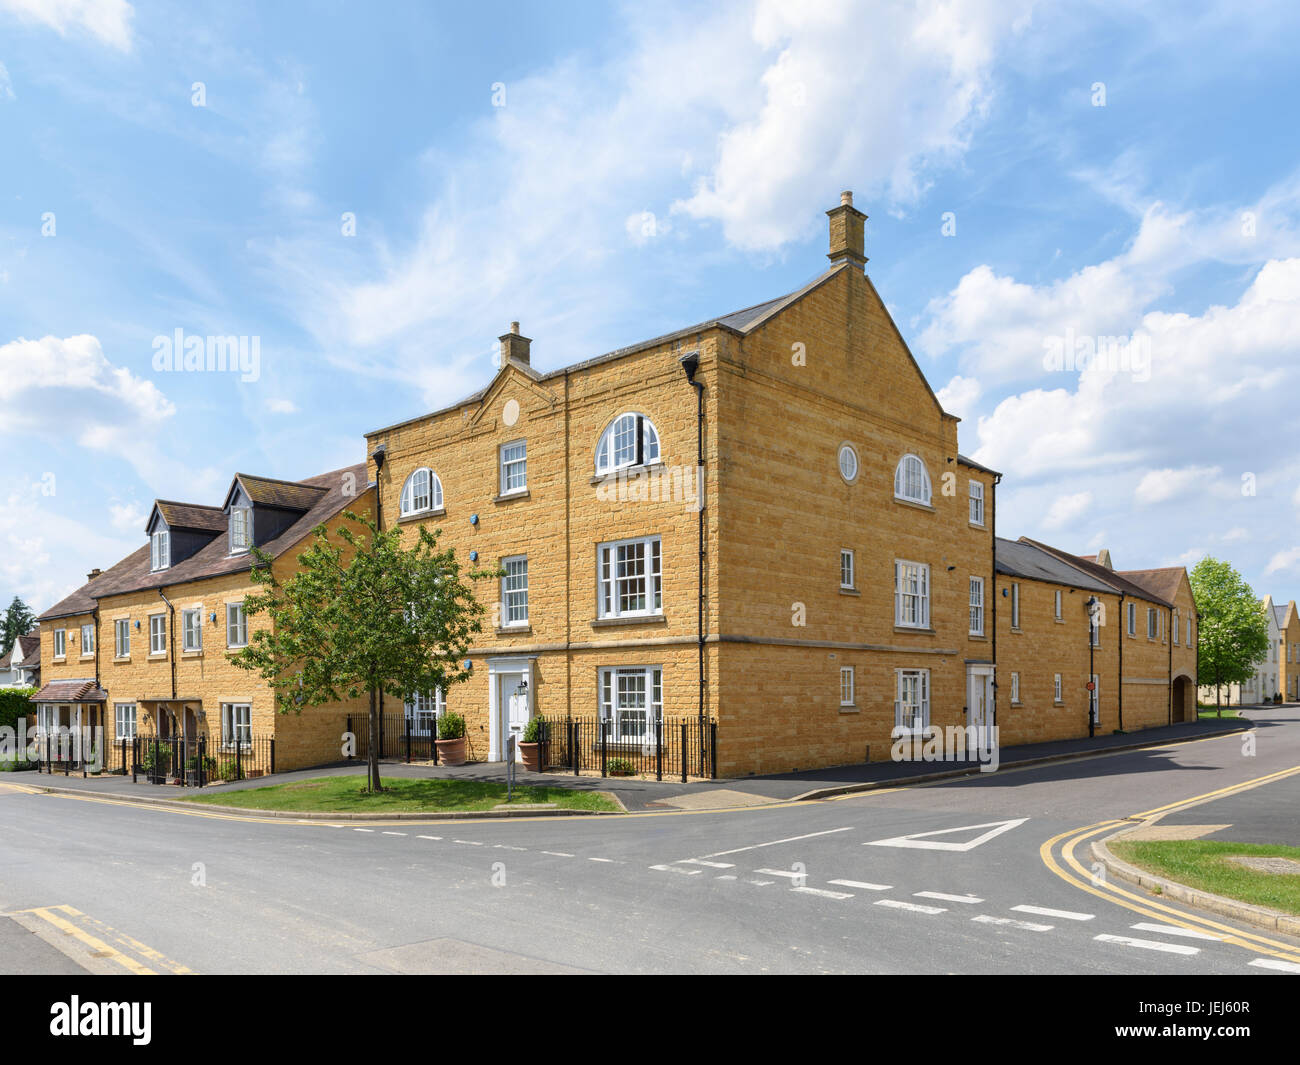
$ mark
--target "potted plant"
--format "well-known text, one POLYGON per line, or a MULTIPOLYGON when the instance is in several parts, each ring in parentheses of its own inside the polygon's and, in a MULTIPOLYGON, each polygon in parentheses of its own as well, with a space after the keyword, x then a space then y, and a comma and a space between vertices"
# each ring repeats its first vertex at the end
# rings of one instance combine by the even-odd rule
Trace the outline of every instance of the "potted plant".
POLYGON ((541 746, 544 735, 544 719, 541 715, 531 718, 525 725, 519 747, 522 762, 525 770, 532 772, 540 772, 541 746))
POLYGON ((441 715, 437 721, 438 738, 436 744, 439 761, 443 764, 451 766, 465 765, 466 755, 465 722, 461 715, 448 711, 441 715))

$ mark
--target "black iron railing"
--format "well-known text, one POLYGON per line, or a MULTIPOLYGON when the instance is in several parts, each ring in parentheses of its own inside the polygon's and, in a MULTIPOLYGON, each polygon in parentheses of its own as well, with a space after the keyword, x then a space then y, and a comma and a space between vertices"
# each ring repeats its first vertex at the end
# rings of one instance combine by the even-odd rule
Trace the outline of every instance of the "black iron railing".
POLYGON ((588 717, 545 720, 542 727, 541 766, 544 770, 567 770, 579 775, 584 771, 599 771, 602 776, 653 776, 658 780, 675 776, 684 781, 690 777, 713 778, 717 773, 716 720, 694 716, 656 719, 624 716, 611 718, 588 717))

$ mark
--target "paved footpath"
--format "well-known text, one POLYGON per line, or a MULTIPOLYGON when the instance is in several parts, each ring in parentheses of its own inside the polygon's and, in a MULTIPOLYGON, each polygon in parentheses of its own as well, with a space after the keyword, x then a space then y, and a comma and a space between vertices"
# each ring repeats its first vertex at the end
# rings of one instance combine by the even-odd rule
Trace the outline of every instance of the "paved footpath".
POLYGON ((105 947, 110 964, 156 972, 740 972, 1300 974, 1300 940, 1268 935, 1096 879, 1087 856, 1088 839, 1114 831, 1135 815, 1166 812, 1214 791, 1224 796, 1265 776, 1280 782, 1300 775, 1300 714, 1291 708, 1256 711, 1258 731, 818 800, 734 810, 644 812, 634 816, 358 824, 288 821, 34 793, 0 782, 0 912, 62 922, 105 947))

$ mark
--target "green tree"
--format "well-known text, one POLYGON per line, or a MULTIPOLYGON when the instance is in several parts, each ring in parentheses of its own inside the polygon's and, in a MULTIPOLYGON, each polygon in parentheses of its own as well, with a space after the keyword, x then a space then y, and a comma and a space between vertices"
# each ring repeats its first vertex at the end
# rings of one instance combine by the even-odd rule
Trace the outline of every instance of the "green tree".
MULTIPOLYGON (((379 531, 373 521, 348 511, 333 540, 323 525, 315 528, 311 547, 297 557, 298 568, 281 583, 275 576, 270 555, 254 549, 252 577, 264 589, 244 601, 248 616, 268 615, 272 627, 251 633, 248 647, 227 656, 238 666, 260 673, 276 693, 277 711, 284 713, 366 694, 369 698, 368 790, 380 792, 378 701, 381 692, 403 699, 411 693, 444 690, 469 678, 464 663, 474 635, 480 632, 483 610, 463 576, 453 550, 438 551, 436 534, 421 526, 416 543, 404 549, 399 528, 379 531)), ((490 571, 475 570, 470 579, 496 575, 490 571)))
POLYGON ((1263 604, 1252 589, 1230 563, 1206 556, 1199 561, 1189 576, 1200 620, 1198 628, 1198 684, 1216 688, 1216 706, 1221 717, 1221 690, 1224 685, 1245 683, 1255 671, 1255 664, 1267 655, 1269 648, 1268 623, 1263 604))
POLYGON ((29 633, 36 624, 36 619, 32 611, 20 597, 15 595, 6 611, 3 619, 0 623, 0 657, 8 655, 19 636, 29 633))

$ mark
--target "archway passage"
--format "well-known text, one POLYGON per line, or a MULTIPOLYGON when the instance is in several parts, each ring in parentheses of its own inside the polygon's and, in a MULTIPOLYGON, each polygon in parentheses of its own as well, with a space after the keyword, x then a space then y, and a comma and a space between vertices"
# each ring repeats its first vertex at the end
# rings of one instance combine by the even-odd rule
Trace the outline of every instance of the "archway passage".
POLYGON ((1172 687, 1172 706, 1171 719, 1173 723, 1193 721, 1197 720, 1197 712, 1195 695, 1190 678, 1182 675, 1174 679, 1172 687))

